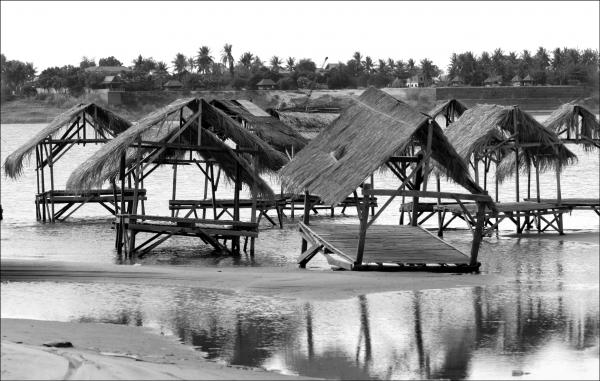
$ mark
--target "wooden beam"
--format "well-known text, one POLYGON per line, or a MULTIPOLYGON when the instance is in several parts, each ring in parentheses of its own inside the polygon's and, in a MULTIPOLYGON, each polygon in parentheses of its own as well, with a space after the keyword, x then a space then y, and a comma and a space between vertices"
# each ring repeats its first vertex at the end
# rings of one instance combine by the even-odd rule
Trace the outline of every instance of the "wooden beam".
POLYGON ((445 192, 422 191, 412 190, 403 190, 381 189, 370 189, 362 191, 368 195, 383 196, 397 196, 404 195, 410 197, 415 196, 425 198, 435 198, 454 199, 469 200, 487 202, 493 202, 492 198, 488 195, 480 194, 468 194, 445 192))

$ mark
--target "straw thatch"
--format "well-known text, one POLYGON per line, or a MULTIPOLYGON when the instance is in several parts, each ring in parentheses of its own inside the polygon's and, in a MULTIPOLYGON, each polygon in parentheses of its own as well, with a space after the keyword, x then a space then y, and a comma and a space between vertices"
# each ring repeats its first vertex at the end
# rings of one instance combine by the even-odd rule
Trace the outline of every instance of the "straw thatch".
POLYGON ((441 115, 445 116, 447 120, 455 120, 459 118, 468 108, 467 106, 458 100, 454 99, 438 101, 436 105, 427 114, 435 119, 437 116, 441 115))
POLYGON ((257 136, 277 150, 283 153, 290 152, 297 152, 303 148, 309 141, 291 128, 291 127, 252 104, 248 101, 239 102, 235 100, 212 100, 211 104, 236 119, 245 121, 249 126, 248 126, 257 136), (250 110, 243 106, 249 104, 254 107, 250 110))
POLYGON ((301 112, 291 111, 277 111, 278 116, 286 125, 291 126, 294 130, 311 139, 323 130, 339 117, 338 113, 301 112))
MULTIPOLYGON (((562 144, 555 133, 547 129, 527 113, 515 107, 483 104, 476 106, 468 110, 455 122, 448 126, 445 132, 448 139, 456 149, 459 155, 467 162, 474 153, 481 153, 493 146, 508 139, 515 134, 515 122, 518 127, 516 139, 522 144, 533 143, 537 146, 519 148, 523 153, 524 160, 520 160, 521 168, 526 169, 528 165, 533 166, 533 157, 538 156, 541 171, 560 165, 561 167, 570 164, 576 160, 576 156, 562 144)), ((511 172, 506 172, 509 168, 509 164, 500 165, 498 175, 499 180, 507 177, 511 172)), ((512 155, 504 155, 506 163, 510 163, 512 155)), ((510 151, 503 151, 506 154, 510 151)))
MULTIPOLYGON (((268 184, 255 173, 248 160, 236 154, 222 139, 234 126, 239 129, 235 122, 230 119, 230 126, 216 125, 209 122, 206 116, 213 108, 207 102, 194 98, 178 99, 166 106, 157 110, 134 123, 130 129, 108 143, 72 172, 67 184, 67 189, 78 190, 86 190, 101 186, 105 182, 118 176, 121 156, 125 154, 127 168, 135 162, 138 153, 135 145, 138 139, 144 142, 167 143, 179 129, 179 119, 181 115, 187 119, 197 112, 202 101, 202 125, 208 124, 214 132, 210 131, 206 128, 200 128, 202 145, 209 149, 199 151, 199 155, 207 160, 215 160, 222 169, 227 177, 231 179, 235 178, 236 161, 240 167, 241 181, 255 190, 262 197, 272 197, 273 193, 268 184), (218 147, 218 151, 210 149, 218 147)), ((191 145, 196 144, 198 137, 198 124, 195 120, 185 132, 174 142, 180 142, 185 145, 191 145)), ((157 160, 169 157, 178 157, 185 151, 168 148, 157 160)), ((235 136, 238 142, 242 142, 243 134, 252 135, 244 130, 235 136)), ((142 148, 141 157, 151 152, 152 148, 142 148)), ((216 113, 214 113, 212 119, 219 120, 216 113)), ((248 147, 252 143, 244 142, 248 147)))
POLYGON ((93 103, 81 103, 76 105, 54 118, 48 125, 27 141, 20 147, 6 158, 4 165, 5 175, 15 178, 21 175, 24 166, 23 164, 25 159, 30 157, 36 146, 41 143, 44 139, 50 138, 54 138, 62 133, 63 128, 67 128, 83 113, 87 114, 86 119, 93 122, 101 133, 110 138, 118 135, 130 127, 131 123, 110 111, 99 106, 93 103))
POLYGON ((561 106, 550 115, 544 123, 546 127, 560 135, 564 132, 568 131, 573 138, 583 145, 584 149, 588 151, 594 148, 600 148, 600 124, 594 114, 581 105, 568 103, 561 106))
MULTIPOLYGON (((336 204, 352 192, 371 174, 384 164, 398 151, 402 151, 414 140, 423 147, 426 144, 429 118, 402 102, 380 90, 370 87, 328 127, 309 143, 280 173, 283 184, 287 191, 298 193, 306 191, 319 196, 326 203, 336 204)), ((432 156, 452 179, 474 193, 484 192, 471 178, 468 172, 466 163, 461 159, 445 137, 441 128, 435 121, 431 121, 433 129, 432 156)))

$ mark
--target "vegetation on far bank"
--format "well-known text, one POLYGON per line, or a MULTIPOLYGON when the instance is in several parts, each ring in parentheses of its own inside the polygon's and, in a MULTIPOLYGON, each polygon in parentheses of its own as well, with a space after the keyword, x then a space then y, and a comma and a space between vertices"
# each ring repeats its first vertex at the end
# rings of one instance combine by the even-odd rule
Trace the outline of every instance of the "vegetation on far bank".
POLYGON ((125 68, 120 60, 112 56, 96 60, 84 56, 79 64, 47 68, 38 74, 34 64, 8 59, 2 53, 0 62, 1 70, 2 101, 8 100, 14 95, 34 95, 37 88, 67 92, 75 96, 83 94, 85 88, 101 88, 107 73, 85 70, 91 67, 123 67, 124 71, 118 74, 120 87, 127 91, 143 91, 160 89, 169 80, 178 80, 185 90, 256 89, 259 82, 265 79, 273 80, 276 89, 285 90, 304 89, 339 89, 372 86, 379 87, 403 87, 407 80, 417 76, 424 86, 434 83, 434 79, 443 80, 459 79, 466 86, 482 86, 487 78, 496 77, 499 83, 508 84, 515 75, 524 78, 528 75, 537 85, 561 85, 578 84, 598 89, 600 53, 593 49, 556 48, 551 52, 540 46, 535 53, 525 50, 521 53, 511 52, 506 53, 499 49, 477 55, 469 51, 451 55, 446 76, 441 76, 443 70, 427 58, 417 62, 411 58, 407 60, 388 58, 374 59, 357 51, 347 62, 330 63, 327 67, 319 67, 309 58, 297 59, 293 57, 283 58, 274 55, 266 62, 251 52, 244 52, 235 60, 232 44, 225 44, 220 54, 215 54, 206 46, 201 46, 195 55, 177 54, 170 63, 139 55, 131 64, 130 68, 125 68))

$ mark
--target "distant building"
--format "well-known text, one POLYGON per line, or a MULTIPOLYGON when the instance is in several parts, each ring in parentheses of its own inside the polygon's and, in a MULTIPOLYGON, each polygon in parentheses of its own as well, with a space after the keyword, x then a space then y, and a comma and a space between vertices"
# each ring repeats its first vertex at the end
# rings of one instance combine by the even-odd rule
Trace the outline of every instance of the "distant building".
POLYGON ((516 87, 523 86, 523 80, 517 73, 511 80, 511 82, 512 86, 516 87))
POLYGON ((455 75, 449 82, 449 86, 464 86, 464 81, 461 76, 455 75))
POLYGON ((426 86, 426 82, 425 77, 422 73, 417 73, 408 79, 406 83, 406 86, 410 88, 419 87, 424 87, 426 86))
POLYGON ((102 74, 106 76, 113 75, 117 75, 121 73, 127 73, 133 71, 130 68, 122 66, 93 66, 85 68, 85 72, 88 73, 98 74, 102 74))
POLYGON ((534 84, 533 78, 528 74, 524 79, 523 77, 522 84, 524 86, 533 86, 534 84))
POLYGON ((494 87, 501 86, 503 81, 502 80, 502 76, 500 75, 492 75, 484 80, 484 86, 489 87, 494 87))
POLYGON ((117 91, 119 90, 123 90, 122 87, 122 83, 123 83, 118 75, 112 75, 110 76, 105 76, 102 82, 100 83, 101 87, 108 89, 117 91))
POLYGON ((172 79, 163 84, 163 89, 168 90, 179 90, 183 88, 183 84, 178 80, 174 79, 172 79))
POLYGON ((276 83, 270 79, 266 78, 267 79, 263 79, 258 83, 257 84, 258 90, 272 90, 276 88, 276 83))
POLYGON ((406 80, 396 77, 392 83, 391 83, 390 87, 395 88, 401 88, 406 87, 406 80))

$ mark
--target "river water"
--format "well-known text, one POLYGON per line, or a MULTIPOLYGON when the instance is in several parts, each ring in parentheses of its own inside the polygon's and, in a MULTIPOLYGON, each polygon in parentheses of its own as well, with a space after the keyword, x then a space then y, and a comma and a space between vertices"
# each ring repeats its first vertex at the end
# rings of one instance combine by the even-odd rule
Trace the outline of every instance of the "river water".
MULTIPOLYGON (((484 239, 481 249, 482 272, 501 275, 511 280, 506 285, 369 294, 349 299, 301 303, 286 299, 182 287, 143 286, 103 283, 3 282, 1 289, 1 317, 109 323, 147 326, 159 333, 174 335, 212 360, 232 364, 261 367, 286 374, 349 379, 445 378, 460 379, 566 379, 599 379, 599 328, 598 245, 568 238, 599 230, 599 217, 590 211, 576 211, 565 219, 566 236, 556 239, 556 233, 546 233, 542 237, 512 238, 513 225, 502 224, 499 236, 484 239)), ((31 164, 17 182, 1 176, 1 201, 5 216, 1 224, 1 258, 106 263, 116 262, 110 219, 101 207, 85 206, 65 223, 37 224, 34 211, 35 174, 31 164)), ((293 221, 288 218, 282 230, 262 222, 255 258, 218 256, 192 239, 175 238, 141 261, 141 265, 294 267, 300 240, 293 221)), ((579 157, 579 163, 564 170, 561 183, 563 197, 599 197, 599 152, 587 153, 575 146, 569 146, 579 157)), ((166 214, 171 190, 172 168, 160 168, 147 184, 147 214, 166 214)), ((44 126, 38 125, 1 125, 1 160, 44 126)), ((56 170, 57 188, 63 188, 69 173, 98 147, 93 145, 73 149, 56 170)), ((197 170, 179 169, 178 198, 200 198, 202 190, 197 170)), ((458 222, 444 238, 467 252, 471 234, 458 222)), ((554 197, 556 190, 554 174, 541 175, 542 197, 554 197)), ((398 199, 387 210, 379 223, 398 223, 398 199)), ((331 223, 357 223, 352 210, 348 216, 311 217, 331 223)), ((499 187, 500 200, 514 201, 513 180, 499 187)), ((375 185, 395 184, 389 173, 377 173, 375 185)), ((317 258, 309 271, 330 271, 324 259, 317 258)), ((218 194, 231 198, 231 188, 223 187, 218 194)), ((460 190, 452 184, 442 183, 443 190, 460 190)), ((277 190, 276 179, 270 179, 277 190)))

